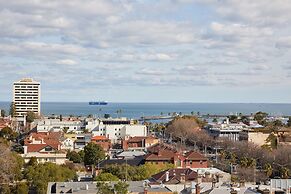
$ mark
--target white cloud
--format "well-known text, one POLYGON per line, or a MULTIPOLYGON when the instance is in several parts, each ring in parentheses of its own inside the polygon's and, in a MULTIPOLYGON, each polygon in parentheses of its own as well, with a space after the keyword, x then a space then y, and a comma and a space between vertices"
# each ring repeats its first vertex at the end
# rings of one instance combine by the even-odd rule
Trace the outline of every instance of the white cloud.
POLYGON ((77 62, 71 59, 62 59, 64 60, 60 60, 56 61, 56 64, 65 65, 76 65, 77 63, 77 62))

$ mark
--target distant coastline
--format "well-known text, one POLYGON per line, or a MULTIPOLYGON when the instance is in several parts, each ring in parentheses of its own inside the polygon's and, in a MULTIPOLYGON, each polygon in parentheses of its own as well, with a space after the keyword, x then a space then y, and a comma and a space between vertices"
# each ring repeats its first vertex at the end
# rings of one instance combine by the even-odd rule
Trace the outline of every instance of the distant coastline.
MULTIPOLYGON (((145 102, 139 103, 133 102, 135 103, 122 102, 124 103, 111 102, 105 106, 89 106, 87 102, 41 102, 41 112, 45 115, 49 115, 54 114, 58 115, 61 114, 65 116, 71 115, 75 115, 86 116, 90 114, 98 116, 102 116, 105 114, 109 114, 113 117, 119 116, 131 118, 139 118, 143 116, 164 115, 175 112, 180 113, 186 114, 190 114, 191 112, 203 114, 240 114, 238 113, 249 114, 254 113, 258 111, 263 111, 275 116, 287 115, 291 115, 291 104, 285 103, 189 103, 185 102, 173 103, 167 103, 169 102, 161 103, 158 102, 154 103, 149 103, 145 102), (121 110, 121 113, 117 114, 116 110, 121 110)), ((10 102, 0 102, 0 109, 4 109, 7 113, 9 110, 9 106, 10 102)))

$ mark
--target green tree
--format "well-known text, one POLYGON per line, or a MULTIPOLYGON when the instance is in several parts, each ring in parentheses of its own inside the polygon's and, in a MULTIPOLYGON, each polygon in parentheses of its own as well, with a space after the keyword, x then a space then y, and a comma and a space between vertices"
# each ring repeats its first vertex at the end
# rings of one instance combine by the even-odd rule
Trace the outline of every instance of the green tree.
POLYGON ((238 123, 238 117, 235 115, 230 115, 228 116, 230 123, 238 123))
POLYGON ((105 158, 105 153, 102 147, 101 146, 91 142, 92 143, 90 143, 84 147, 84 161, 85 165, 96 165, 97 163, 105 158))
POLYGON ((17 136, 17 133, 14 131, 9 127, 4 127, 0 132, 0 137, 2 137, 8 140, 15 140, 17 136))
POLYGON ((26 121, 29 123, 31 123, 35 120, 36 116, 34 112, 30 111, 28 111, 26 115, 26 121))
POLYGON ((267 113, 259 111, 260 112, 255 113, 254 118, 258 123, 262 125, 266 125, 266 119, 268 115, 267 113))
POLYGON ((115 184, 113 188, 114 188, 115 193, 122 194, 126 194, 128 193, 128 189, 129 185, 125 182, 123 182, 119 181, 119 182, 115 184))
POLYGON ((212 122, 217 123, 218 122, 217 118, 214 118, 212 121, 212 122))
POLYGON ((35 166, 39 163, 38 162, 36 157, 31 157, 28 163, 26 164, 29 166, 35 166))
POLYGON ((114 188, 113 190, 112 186, 105 182, 97 182, 97 186, 96 184, 97 190, 97 194, 114 194, 114 188))
POLYGON ((11 117, 15 117, 16 115, 16 107, 14 102, 11 102, 10 107, 9 114, 11 117))
POLYGON ((75 163, 81 163, 83 160, 79 154, 80 153, 78 153, 75 151, 68 151, 66 156, 69 160, 74 162, 75 163))
POLYGON ((285 179, 289 178, 290 173, 290 169, 289 169, 286 167, 281 167, 280 170, 281 178, 285 179))
POLYGON ((46 193, 47 187, 48 182, 60 182, 69 181, 75 178, 76 174, 75 172, 67 167, 63 166, 60 166, 56 164, 51 163, 47 162, 49 163, 39 164, 35 166, 30 166, 25 169, 24 176, 30 184, 30 187, 35 190, 38 194, 42 194, 46 193))
POLYGON ((268 163, 264 165, 264 169, 267 176, 270 177, 273 173, 273 168, 271 164, 269 163, 268 163))
POLYGON ((24 182, 20 182, 19 184, 18 182, 13 190, 13 193, 16 194, 28 194, 29 190, 29 189, 28 185, 24 182))
POLYGON ((116 176, 110 173, 102 173, 96 177, 95 180, 96 181, 119 181, 119 178, 116 176))

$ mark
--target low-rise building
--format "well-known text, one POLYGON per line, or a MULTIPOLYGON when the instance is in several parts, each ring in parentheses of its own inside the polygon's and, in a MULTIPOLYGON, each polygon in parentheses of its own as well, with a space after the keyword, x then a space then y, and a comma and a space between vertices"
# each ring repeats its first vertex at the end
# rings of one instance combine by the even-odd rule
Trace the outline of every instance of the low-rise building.
POLYGON ((115 119, 111 118, 105 119, 90 118, 76 119, 57 119, 49 119, 39 120, 37 123, 37 132, 55 132, 62 131, 68 133, 77 133, 89 132, 93 134, 93 136, 104 136, 110 139, 112 143, 116 143, 120 140, 127 138, 125 137, 142 136, 147 136, 147 126, 139 124, 136 121, 125 118, 121 118, 115 119))
POLYGON ((270 134, 271 133, 256 130, 252 129, 243 129, 239 134, 239 140, 242 141, 247 141, 255 144, 256 145, 261 146, 267 143, 266 141, 270 134))
POLYGON ((197 172, 194 171, 189 168, 172 168, 174 169, 169 169, 158 173, 154 175, 149 179, 150 183, 155 184, 179 184, 190 183, 197 180, 198 176, 197 172))
POLYGON ((22 158, 23 157, 25 162, 29 162, 29 160, 33 157, 35 157, 39 163, 50 162, 58 164, 64 164, 66 160, 66 153, 61 151, 61 145, 60 141, 61 137, 61 133, 31 133, 24 141, 24 154, 22 154, 22 158))
POLYGON ((162 165, 165 164, 172 164, 176 166, 174 167, 180 168, 184 168, 188 167, 195 168, 207 168, 208 166, 208 159, 198 152, 193 151, 187 152, 183 155, 183 151, 179 151, 172 147, 164 144, 155 144, 157 145, 153 146, 148 149, 148 153, 145 157, 145 163, 158 164, 162 165))
POLYGON ((239 133, 244 129, 248 128, 248 126, 246 124, 242 123, 230 123, 228 117, 225 122, 221 123, 210 123, 206 128, 206 129, 210 136, 214 137, 215 138, 227 138, 233 141, 238 141, 239 139, 239 133))
POLYGON ((104 151, 108 151, 110 150, 112 146, 111 147, 111 143, 110 139, 106 138, 108 137, 102 136, 95 136, 91 138, 91 142, 92 142, 96 144, 101 146, 104 150, 104 151))
POLYGON ((92 134, 90 133, 79 133, 81 134, 76 134, 76 139, 74 143, 74 149, 79 150, 77 149, 82 150, 83 150, 85 146, 89 144, 91 142, 92 134))
POLYGON ((189 168, 207 168, 208 166, 208 160, 205 156, 198 152, 192 151, 189 152, 185 154, 185 159, 184 163, 185 163, 184 167, 189 168))
POLYGON ((40 132, 58 132, 63 131, 67 133, 73 132, 82 131, 85 129, 84 122, 83 122, 80 120, 72 120, 68 119, 64 120, 58 119, 42 119, 37 121, 37 131, 40 132))
POLYGON ((159 139, 151 136, 136 136, 134 137, 127 137, 123 140, 122 141, 122 149, 125 150, 145 150, 149 147, 159 143, 159 139))

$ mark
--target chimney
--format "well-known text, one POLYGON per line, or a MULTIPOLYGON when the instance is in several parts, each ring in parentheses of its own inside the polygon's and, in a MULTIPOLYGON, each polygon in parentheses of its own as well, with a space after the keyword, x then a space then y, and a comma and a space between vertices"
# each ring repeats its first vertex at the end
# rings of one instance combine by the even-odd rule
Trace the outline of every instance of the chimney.
POLYGON ((196 187, 195 191, 196 189, 196 194, 200 194, 201 189, 199 184, 196 184, 195 189, 196 187))
POLYGON ((166 175, 165 182, 168 182, 169 180, 169 171, 166 171, 166 175))
POLYGON ((27 154, 27 146, 23 146, 24 150, 24 154, 27 154))
POLYGON ((180 176, 180 181, 181 183, 185 183, 186 182, 185 178, 186 179, 185 175, 186 177, 185 173, 181 173, 180 176))

